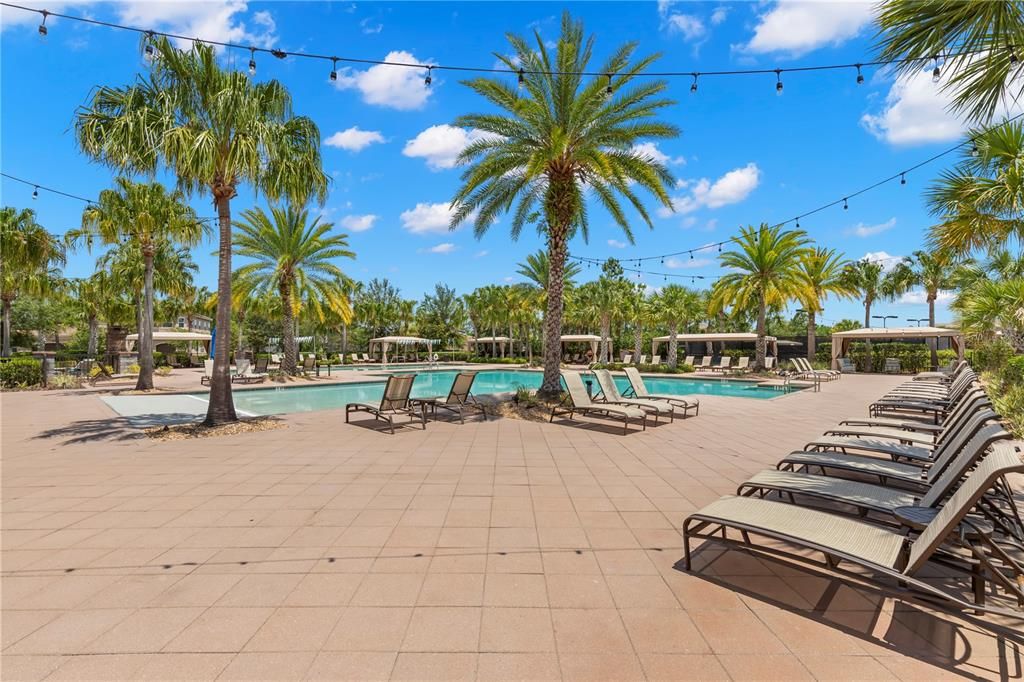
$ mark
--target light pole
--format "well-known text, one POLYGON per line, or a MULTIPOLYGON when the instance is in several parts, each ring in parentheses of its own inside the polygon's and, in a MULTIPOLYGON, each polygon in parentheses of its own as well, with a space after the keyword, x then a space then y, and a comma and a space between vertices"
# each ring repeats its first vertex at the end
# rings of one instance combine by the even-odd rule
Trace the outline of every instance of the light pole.
POLYGON ((873 315, 871 319, 882 319, 883 323, 883 329, 887 328, 886 324, 888 319, 896 319, 899 317, 896 315, 873 315))
POLYGON ((908 323, 909 322, 915 322, 917 327, 920 327, 922 322, 928 322, 930 318, 907 318, 908 323))

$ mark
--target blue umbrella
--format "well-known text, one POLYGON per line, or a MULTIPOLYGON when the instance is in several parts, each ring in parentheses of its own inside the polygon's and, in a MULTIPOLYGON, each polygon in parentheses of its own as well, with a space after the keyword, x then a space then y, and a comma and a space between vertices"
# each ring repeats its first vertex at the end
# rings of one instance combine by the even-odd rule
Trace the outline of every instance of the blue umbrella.
POLYGON ((211 358, 213 358, 215 350, 216 334, 216 327, 211 328, 211 336, 209 356, 211 358))

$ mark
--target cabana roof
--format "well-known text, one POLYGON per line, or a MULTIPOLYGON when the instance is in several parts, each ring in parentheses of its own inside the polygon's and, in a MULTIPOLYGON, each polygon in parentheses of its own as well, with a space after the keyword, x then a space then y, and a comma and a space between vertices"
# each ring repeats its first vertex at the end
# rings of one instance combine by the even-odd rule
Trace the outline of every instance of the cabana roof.
POLYGON ((601 342, 601 336, 586 334, 571 334, 569 335, 561 335, 561 342, 601 342))
MULTIPOLYGON (((748 332, 740 333, 708 333, 686 334, 677 334, 676 339, 680 342, 704 342, 709 341, 716 342, 741 342, 746 341, 755 343, 758 337, 756 333, 748 332)), ((652 341, 661 342, 667 342, 671 340, 671 335, 655 337, 652 341)), ((763 337, 769 342, 773 342, 777 339, 771 335, 763 337)))
POLYGON ((833 338, 848 339, 890 339, 913 338, 954 337, 962 336, 963 332, 957 329, 937 327, 901 327, 897 328, 864 328, 832 333, 833 338))
MULTIPOLYGON (((152 335, 154 343, 167 342, 186 342, 191 341, 196 342, 209 343, 212 338, 210 333, 181 331, 154 331, 152 335)), ((131 350, 139 338, 139 334, 129 334, 125 338, 127 348, 131 350)))
POLYGON ((472 340, 478 343, 502 342, 506 342, 511 341, 511 338, 506 336, 499 336, 491 337, 478 337, 472 340))
POLYGON ((371 339, 369 343, 383 343, 401 345, 432 344, 436 342, 430 339, 408 336, 387 336, 371 339))

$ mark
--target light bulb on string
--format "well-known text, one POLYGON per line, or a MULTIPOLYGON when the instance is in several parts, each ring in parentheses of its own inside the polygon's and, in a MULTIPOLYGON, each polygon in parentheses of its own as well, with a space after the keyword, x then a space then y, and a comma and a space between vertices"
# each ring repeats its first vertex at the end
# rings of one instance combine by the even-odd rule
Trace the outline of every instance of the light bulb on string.
POLYGON ((693 251, 690 251, 689 254, 690 261, 694 259, 693 251))
POLYGON ((980 153, 976 140, 972 140, 972 145, 970 154, 972 158, 978 158, 980 155, 980 153))
POLYGON ((605 90, 605 97, 609 98, 613 95, 612 78, 612 74, 606 74, 607 84, 605 90))
POLYGON ((37 200, 39 195, 38 186, 35 186, 32 195, 32 200, 37 200))
POLYGON ((43 37, 46 37, 48 34, 48 30, 45 24, 47 18, 50 13, 45 9, 40 11, 43 18, 41 23, 38 28, 38 34, 43 37))
POLYGON ((859 85, 863 84, 865 79, 861 71, 861 65, 857 63, 856 67, 857 73, 856 79, 856 83, 859 85))
POLYGON ((518 72, 518 87, 521 91, 525 83, 525 74, 524 69, 520 68, 518 72))
POLYGON ((337 58, 332 58, 332 69, 329 76, 330 81, 337 81, 337 69, 336 71, 337 58))
POLYGON ((155 50, 153 44, 154 34, 152 31, 148 31, 145 36, 147 36, 146 43, 144 50, 145 58, 151 62, 154 57, 155 50))
POLYGON ((800 219, 798 216, 796 219, 795 225, 796 229, 800 229, 800 219))
POLYGON ((697 84, 699 74, 695 72, 692 74, 693 78, 693 81, 690 87, 690 93, 695 94, 698 89, 698 82, 697 84))
POLYGON ((848 210, 848 202, 847 198, 844 198, 843 201, 843 208, 844 210, 848 210))
POLYGON ((426 75, 424 79, 424 84, 426 87, 430 87, 432 83, 432 72, 433 66, 427 66, 427 71, 426 75))
POLYGON ((776 95, 782 95, 783 91, 783 84, 781 80, 781 70, 776 68, 775 72, 777 76, 776 91, 776 95))
POLYGON ((248 71, 250 76, 254 76, 256 73, 255 48, 250 47, 250 59, 248 65, 248 71))
POLYGON ((905 173, 901 173, 900 176, 900 184, 905 186, 907 182, 905 177, 905 173))
POLYGON ((932 79, 933 83, 938 83, 941 78, 941 72, 938 60, 940 56, 936 55, 933 58, 934 63, 934 67, 932 73, 932 79))

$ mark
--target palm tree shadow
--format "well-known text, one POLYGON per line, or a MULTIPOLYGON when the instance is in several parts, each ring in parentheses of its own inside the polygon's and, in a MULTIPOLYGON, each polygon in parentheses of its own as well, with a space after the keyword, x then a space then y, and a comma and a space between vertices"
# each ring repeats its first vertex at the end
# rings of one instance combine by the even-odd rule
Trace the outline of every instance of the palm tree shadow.
POLYGON ((61 439, 61 445, 71 445, 94 442, 115 442, 146 439, 143 429, 172 424, 178 424, 196 421, 196 415, 184 413, 156 413, 140 415, 111 417, 80 420, 64 425, 39 432, 33 439, 61 439))

